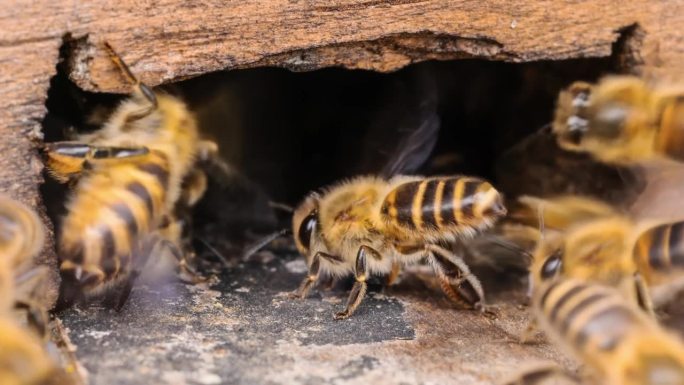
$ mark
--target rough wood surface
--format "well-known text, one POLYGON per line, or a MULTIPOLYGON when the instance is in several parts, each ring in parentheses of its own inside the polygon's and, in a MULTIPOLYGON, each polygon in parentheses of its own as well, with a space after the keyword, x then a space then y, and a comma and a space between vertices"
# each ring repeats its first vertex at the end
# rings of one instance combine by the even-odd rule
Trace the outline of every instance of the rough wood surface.
MULTIPOLYGON (((50 77, 54 74, 60 46, 65 36, 81 38, 70 58, 72 79, 84 89, 100 91, 123 91, 125 86, 97 45, 105 39, 117 47, 143 80, 153 85, 170 82, 217 70, 271 65, 303 70, 332 66, 390 71, 414 62, 429 59, 480 58, 517 62, 536 60, 609 56, 614 44, 622 36, 622 51, 627 53, 621 62, 662 73, 681 73, 684 68, 684 43, 680 28, 684 19, 684 4, 676 1, 651 2, 647 0, 531 1, 513 3, 505 1, 443 1, 439 0, 351 1, 207 1, 119 2, 115 5, 105 1, 79 2, 63 0, 46 3, 11 0, 0 7, 0 95, 4 101, 0 111, 0 152, 0 189, 42 211, 38 190, 41 166, 36 156, 34 139, 39 131, 50 77), (640 26, 644 37, 628 28, 636 23, 640 26)), ((50 241, 43 259, 47 263, 55 260, 50 241)))

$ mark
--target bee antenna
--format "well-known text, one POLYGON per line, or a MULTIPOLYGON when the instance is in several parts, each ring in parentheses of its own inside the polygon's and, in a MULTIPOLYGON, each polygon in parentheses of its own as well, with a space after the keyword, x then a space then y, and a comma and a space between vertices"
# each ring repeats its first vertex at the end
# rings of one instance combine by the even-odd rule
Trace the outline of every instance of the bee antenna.
POLYGON ((528 252, 528 251, 512 242, 507 241, 497 238, 492 240, 492 242, 502 247, 507 250, 519 253, 528 259, 528 262, 532 262, 533 258, 532 254, 528 252))
POLYGON ((213 254, 222 262, 224 266, 228 267, 229 266, 229 262, 227 258, 208 242, 205 240, 201 238, 196 236, 195 239, 196 239, 204 245, 213 254))
POLYGON ((540 235, 540 242, 543 242, 545 238, 545 227, 543 214, 544 206, 543 208, 544 202, 541 202, 538 208, 538 216, 540 235))
POLYGON ((104 41, 103 44, 107 51, 112 61, 118 68, 124 76, 131 84, 136 85, 140 84, 140 82, 120 56, 107 41, 104 41))
POLYGON ((242 256, 242 260, 244 261, 248 260, 251 256, 255 254, 268 244, 274 240, 280 237, 285 236, 290 234, 290 229, 286 228, 277 231, 269 234, 259 239, 251 245, 246 248, 242 256))
POLYGON ((290 214, 294 212, 294 208, 291 206, 283 203, 272 201, 268 201, 268 203, 269 207, 286 212, 290 214))

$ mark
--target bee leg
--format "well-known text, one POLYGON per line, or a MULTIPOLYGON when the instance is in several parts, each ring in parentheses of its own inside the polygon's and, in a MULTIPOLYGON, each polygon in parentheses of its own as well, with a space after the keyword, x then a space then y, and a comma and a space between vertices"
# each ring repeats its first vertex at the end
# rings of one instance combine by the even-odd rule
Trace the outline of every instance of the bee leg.
POLYGON ((523 371, 523 372, 515 376, 511 379, 501 383, 501 385, 534 385, 548 383, 548 379, 564 379, 560 382, 564 384, 571 383, 581 385, 581 380, 576 376, 563 369, 557 365, 553 364, 547 364, 523 371))
POLYGON ((465 309, 479 308, 486 313, 484 302, 484 292, 480 281, 470 272, 469 268, 463 259, 446 250, 439 246, 429 243, 426 247, 428 251, 428 258, 440 283, 440 286, 449 299, 465 309))
POLYGON ((206 162, 216 161, 220 159, 219 152, 219 148, 217 143, 213 141, 209 140, 200 140, 197 146, 197 156, 199 161, 206 162))
POLYGON ((157 99, 153 91, 148 86, 143 83, 135 76, 127 65, 119 55, 114 50, 108 42, 104 42, 104 45, 109 54, 110 58, 124 76, 128 82, 134 86, 134 96, 140 99, 147 101, 147 105, 140 109, 129 114, 125 119, 125 121, 130 122, 143 118, 158 108, 158 104, 157 99))
POLYGON ((539 331, 536 319, 532 318, 528 323, 526 327, 522 332, 520 336, 520 343, 523 344, 529 344, 533 339, 538 332, 539 331))
POLYGON ((145 147, 118 147, 92 146, 85 143, 68 141, 46 143, 42 149, 46 157, 46 164, 49 174, 61 183, 64 183, 76 180, 84 171, 92 167, 93 163, 106 159, 121 159, 147 155, 150 151, 145 147))
POLYGON ((27 271, 17 276, 14 281, 17 299, 15 305, 16 308, 25 310, 27 313, 27 320, 30 326, 36 330, 40 336, 46 335, 48 317, 46 312, 35 300, 37 296, 45 290, 41 287, 45 284, 45 279, 49 271, 47 267, 42 265, 34 267, 27 271))
POLYGON ((387 277, 386 282, 386 286, 390 286, 394 284, 399 276, 401 272, 401 264, 396 261, 392 261, 392 269, 387 277))
POLYGON ((311 289, 319 278, 321 260, 324 260, 330 263, 337 264, 342 262, 341 258, 322 252, 317 252, 314 256, 310 265, 309 268, 307 277, 303 280, 298 289, 294 292, 289 294, 289 297, 293 299, 298 298, 302 299, 307 297, 311 289))
POLYGON ((38 305, 30 302, 18 301, 15 305, 16 308, 24 310, 27 312, 27 320, 30 327, 35 330, 37 334, 43 338, 46 338, 47 334, 47 326, 49 319, 46 311, 38 305))
POLYGON ((634 283, 636 287, 636 293, 638 305, 649 315, 654 318, 656 317, 653 302, 650 294, 648 290, 647 285, 640 273, 635 273, 634 278, 634 283))
POLYGON ((195 169, 186 176, 183 183, 180 202, 183 203, 185 211, 189 211, 204 195, 208 186, 208 181, 206 173, 199 169, 195 169))
POLYGON ((321 289, 326 290, 330 290, 335 286, 336 282, 335 278, 332 276, 328 276, 321 281, 320 280, 319 286, 321 289))
POLYGON ((368 255, 369 255, 379 261, 382 257, 379 252, 366 245, 362 245, 359 249, 357 254, 355 266, 355 282, 349 296, 345 310, 334 315, 334 319, 338 320, 345 319, 351 316, 360 304, 365 296, 367 289, 367 283, 366 283, 368 271, 368 255))

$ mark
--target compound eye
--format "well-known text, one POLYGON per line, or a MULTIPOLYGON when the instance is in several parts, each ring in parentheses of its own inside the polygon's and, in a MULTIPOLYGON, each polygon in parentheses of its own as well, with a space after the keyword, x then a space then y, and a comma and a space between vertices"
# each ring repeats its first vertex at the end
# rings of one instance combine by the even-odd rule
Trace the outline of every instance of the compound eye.
POLYGON ((541 274, 542 279, 546 280, 554 277, 561 272, 562 268, 562 250, 557 250, 556 252, 547 258, 542 267, 541 274))
POLYGON ((306 249, 310 248, 311 239, 313 231, 317 225, 318 220, 317 216, 317 212, 318 211, 314 210, 303 220, 298 232, 298 240, 306 249))

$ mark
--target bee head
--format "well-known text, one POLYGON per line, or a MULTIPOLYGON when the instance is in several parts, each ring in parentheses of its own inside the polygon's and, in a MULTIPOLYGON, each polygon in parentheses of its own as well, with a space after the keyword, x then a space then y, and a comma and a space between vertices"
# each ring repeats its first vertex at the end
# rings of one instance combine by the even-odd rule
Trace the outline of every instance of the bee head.
POLYGON ((592 90, 592 86, 588 83, 582 82, 575 82, 559 94, 553 125, 553 131, 562 145, 572 148, 579 145, 589 128, 589 122, 586 115, 591 103, 590 99, 592 90))
POLYGON ((563 263, 562 259, 563 253, 563 249, 558 249, 552 254, 548 257, 541 267, 540 276, 543 281, 549 280, 559 275, 562 271, 563 263))
POLYGON ((319 198, 318 194, 314 193, 308 196, 294 211, 292 225, 292 230, 296 246, 303 255, 309 255, 312 239, 316 235, 319 224, 318 210, 319 198))

